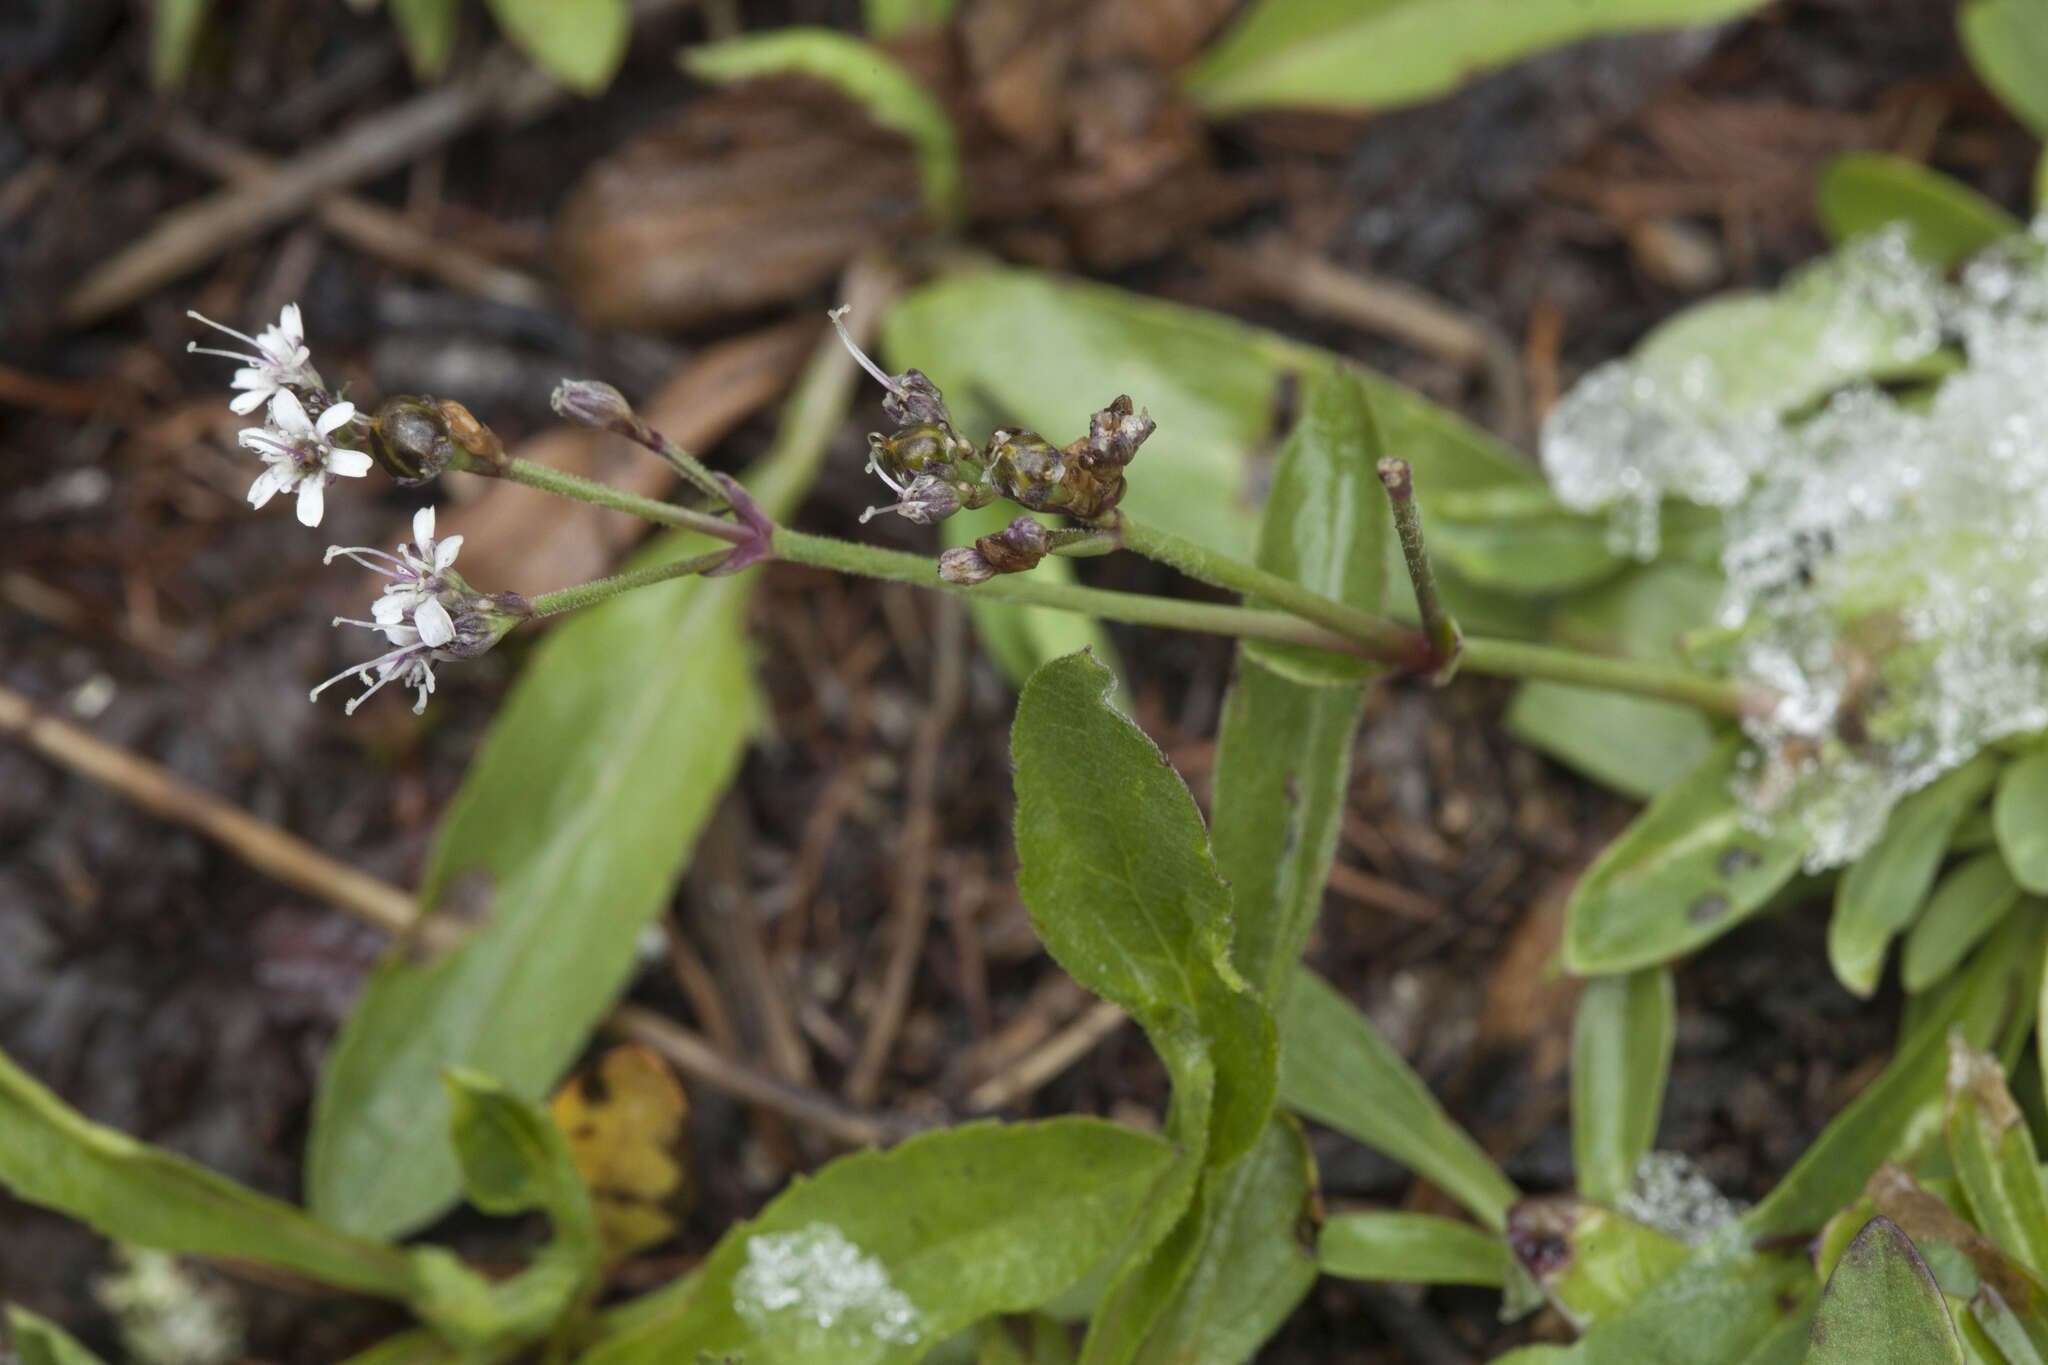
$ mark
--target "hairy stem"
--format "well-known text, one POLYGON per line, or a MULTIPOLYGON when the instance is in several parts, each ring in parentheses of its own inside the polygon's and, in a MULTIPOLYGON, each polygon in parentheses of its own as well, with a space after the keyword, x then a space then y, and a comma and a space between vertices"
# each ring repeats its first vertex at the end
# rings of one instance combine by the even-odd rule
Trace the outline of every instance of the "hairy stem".
POLYGON ((732 554, 731 550, 719 550, 708 554, 627 571, 527 599, 535 618, 548 617, 595 604, 626 591, 678 578, 702 574, 715 568, 732 554))
POLYGON ((515 457, 505 466, 502 477, 534 488, 629 513, 660 524, 699 531, 736 544, 750 538, 750 532, 726 519, 611 487, 602 483, 515 457))
POLYGON ((1447 682, 1456 668, 1462 647, 1462 634, 1442 601, 1425 542, 1413 493, 1412 470, 1406 461, 1396 457, 1384 457, 1377 462, 1377 473, 1387 492, 1399 541, 1413 590, 1424 635, 1433 655, 1435 682, 1447 682))

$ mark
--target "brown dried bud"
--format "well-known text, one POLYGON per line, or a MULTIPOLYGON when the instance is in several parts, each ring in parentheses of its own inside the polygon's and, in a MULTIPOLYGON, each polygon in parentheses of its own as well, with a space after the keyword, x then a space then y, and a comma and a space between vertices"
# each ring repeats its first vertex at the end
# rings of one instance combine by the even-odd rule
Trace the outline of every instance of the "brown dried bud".
POLYGON ((945 582, 957 585, 968 586, 986 581, 994 576, 996 571, 975 547, 957 547, 943 551, 939 557, 939 575, 945 582))
POLYGON ((974 546, 992 571, 999 574, 1024 572, 1036 567, 1052 548, 1051 532, 1033 516, 1025 515, 1016 518, 1001 532, 978 538, 974 546))
POLYGON ((1134 414, 1132 401, 1128 395, 1119 395, 1108 408, 1092 414, 1086 446, 1089 459, 1097 464, 1112 464, 1120 467, 1129 464, 1142 444, 1156 428, 1156 423, 1144 411, 1134 414))
POLYGON ((500 473, 510 464, 510 458, 501 441, 490 428, 478 420, 461 404, 453 400, 438 400, 436 406, 445 423, 448 435, 458 448, 470 457, 466 467, 481 473, 500 473))
POLYGON ((395 482, 409 487, 433 479, 449 465, 457 451, 449 437, 445 419, 432 399, 406 395, 386 400, 371 420, 370 453, 395 482))

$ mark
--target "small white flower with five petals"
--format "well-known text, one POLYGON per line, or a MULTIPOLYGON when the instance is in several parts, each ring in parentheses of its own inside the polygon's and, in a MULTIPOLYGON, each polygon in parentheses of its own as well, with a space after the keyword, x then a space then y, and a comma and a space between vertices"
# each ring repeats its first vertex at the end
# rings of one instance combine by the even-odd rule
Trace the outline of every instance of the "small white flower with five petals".
POLYGON ((324 514, 324 490, 333 477, 364 477, 374 465, 369 454, 333 444, 332 436, 356 417, 355 404, 344 401, 331 404, 313 421, 296 393, 281 387, 271 396, 268 422, 265 427, 245 428, 238 434, 240 444, 259 453, 267 465, 248 491, 250 503, 260 508, 279 492, 297 489, 297 516, 302 525, 318 526, 324 514))
POLYGON ((395 555, 366 547, 329 546, 324 562, 331 563, 336 556, 345 556, 390 579, 372 610, 373 625, 379 629, 411 624, 429 647, 440 647, 454 638, 453 619, 439 599, 444 589, 465 587, 452 569, 463 542, 461 534, 438 540, 434 538, 435 512, 432 507, 419 508, 413 519, 414 544, 399 546, 395 555))
POLYGON ((293 387, 323 388, 320 378, 310 364, 300 309, 295 302, 284 306, 278 322, 253 338, 189 310, 186 315, 246 344, 251 350, 247 352, 198 347, 196 342, 188 343, 187 352, 218 356, 243 362, 243 367, 232 376, 231 387, 242 391, 231 402, 232 411, 246 415, 267 403, 277 392, 293 387))
POLYGON ((479 597, 453 568, 463 537, 434 538, 435 512, 430 506, 414 513, 412 543, 399 546, 395 554, 366 547, 329 546, 325 560, 347 557, 390 580, 373 606, 371 621, 335 618, 334 625, 351 624, 379 631, 393 648, 330 679, 312 690, 312 697, 344 678, 359 677, 369 682, 368 688, 345 707, 348 713, 386 684, 394 681, 418 691, 415 713, 422 711, 435 686, 434 662, 471 657, 486 651, 517 617, 501 600, 479 597))

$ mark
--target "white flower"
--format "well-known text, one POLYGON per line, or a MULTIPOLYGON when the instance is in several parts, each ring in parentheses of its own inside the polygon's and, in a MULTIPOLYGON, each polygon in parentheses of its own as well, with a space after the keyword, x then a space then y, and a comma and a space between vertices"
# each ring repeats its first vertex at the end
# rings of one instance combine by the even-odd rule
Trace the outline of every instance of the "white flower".
POLYGON ((413 519, 414 544, 399 546, 396 555, 364 547, 329 546, 324 562, 330 562, 338 555, 346 556, 392 580, 372 608, 373 625, 384 628, 410 623, 429 647, 445 646, 455 636, 453 620, 439 596, 447 589, 467 590, 452 570, 463 541, 461 534, 437 541, 434 537, 435 513, 432 507, 419 508, 413 519))
POLYGON ((247 344, 254 353, 198 347, 196 342, 188 343, 187 352, 219 356, 244 362, 244 367, 235 373, 230 385, 241 392, 231 402, 232 411, 246 415, 272 399, 275 394, 290 387, 324 388, 316 371, 310 366, 300 309, 295 302, 282 308, 278 323, 252 338, 190 310, 186 315, 247 344))
MULTIPOLYGON (((404 623, 388 625, 335 617, 334 625, 351 624, 381 630, 393 648, 372 659, 349 668, 313 688, 308 699, 315 700, 322 691, 345 678, 359 676, 370 683, 366 690, 346 703, 344 713, 352 715, 359 705, 387 683, 397 681, 401 687, 417 688, 417 699, 413 709, 416 715, 422 713, 435 686, 432 664, 437 657, 453 657, 439 654, 435 646, 425 639, 421 630, 404 623)), ((435 603, 444 624, 449 620, 445 609, 435 603)), ((452 640, 453 630, 450 624, 447 638, 452 640)))
POLYGON ((324 489, 334 476, 364 477, 373 465, 370 455, 333 444, 332 435, 355 418, 356 410, 352 402, 336 402, 324 410, 316 422, 309 418, 297 394, 281 387, 271 397, 267 426, 241 430, 239 443, 261 454, 267 466, 250 487, 249 502, 260 509, 277 493, 296 487, 298 520, 308 526, 318 526, 324 514, 324 489))

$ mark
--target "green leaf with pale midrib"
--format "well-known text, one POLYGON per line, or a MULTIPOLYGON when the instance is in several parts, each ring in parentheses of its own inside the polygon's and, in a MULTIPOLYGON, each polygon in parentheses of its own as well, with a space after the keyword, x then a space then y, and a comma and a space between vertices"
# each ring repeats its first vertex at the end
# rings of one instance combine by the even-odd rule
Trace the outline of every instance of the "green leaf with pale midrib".
POLYGON ((1096 1119, 1061 1118, 1028 1125, 973 1125, 916 1137, 885 1153, 869 1152, 839 1159, 810 1179, 797 1179, 756 1218, 727 1232, 704 1264, 690 1294, 673 1296, 660 1314, 643 1313, 582 1357, 587 1365, 661 1365, 741 1352, 750 1365, 897 1365, 915 1360, 940 1339, 990 1313, 1026 1311, 1049 1301, 1120 1243, 1176 1158, 1167 1143, 1096 1119), (915 1340, 891 1340, 872 1331, 828 1333, 808 1342, 794 1319, 802 1316, 802 1303, 747 1321, 735 1303, 735 1278, 749 1262, 754 1239, 832 1228, 880 1273, 869 1282, 899 1294, 916 1312, 915 1340))
POLYGON ((1675 1039, 1676 1019, 1674 986, 1668 968, 1656 967, 1622 975, 1595 978, 1584 986, 1575 1019, 1571 1071, 1571 1109, 1574 1161, 1580 1194, 1591 1201, 1610 1204, 1634 1188, 1637 1165, 1653 1146, 1675 1039))
POLYGON ((1367 1212, 1335 1215, 1324 1226, 1318 1242, 1318 1256, 1325 1273, 1349 1278, 1423 1284, 1461 1284, 1500 1287, 1505 1281, 1508 1253, 1500 1237, 1470 1224, 1432 1215, 1397 1212, 1367 1212))
POLYGON ((1364 109, 1392 108, 1450 91, 1478 73, 1534 53, 1604 33, 1726 19, 1760 7, 1764 0, 1260 0, 1187 71, 1184 84, 1212 115, 1277 106, 1364 109))

